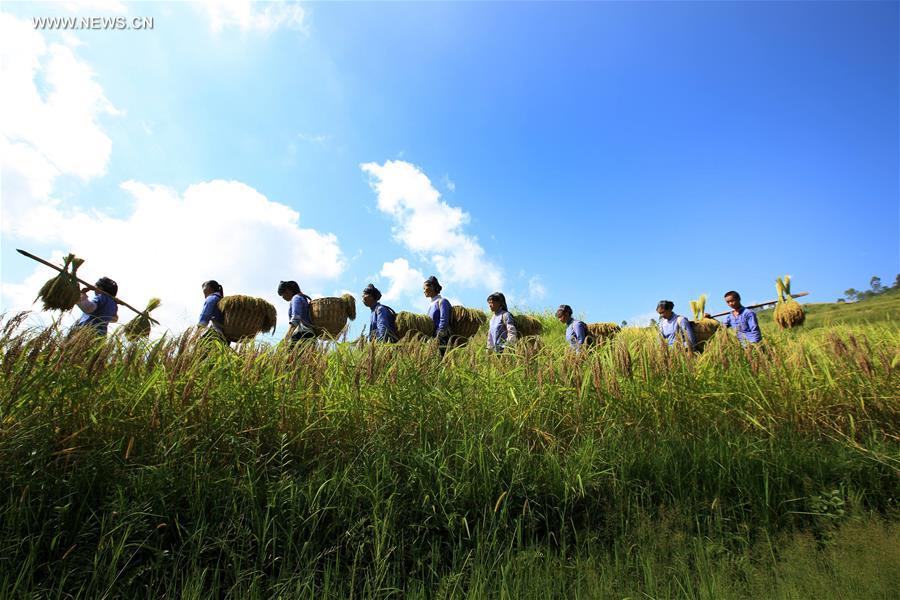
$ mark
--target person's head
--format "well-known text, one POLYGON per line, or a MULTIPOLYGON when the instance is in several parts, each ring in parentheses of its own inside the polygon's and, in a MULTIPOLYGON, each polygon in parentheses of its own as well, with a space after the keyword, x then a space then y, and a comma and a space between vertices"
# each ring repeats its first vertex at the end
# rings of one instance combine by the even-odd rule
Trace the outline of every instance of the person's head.
POLYGON ((441 293, 442 287, 437 278, 433 275, 426 279, 423 283, 423 292, 426 297, 431 298, 436 296, 441 293))
POLYGON ((222 286, 218 282, 214 280, 208 280, 202 284, 202 288, 205 298, 214 293, 218 293, 224 295, 222 286))
POLYGON ((362 298, 364 306, 371 308, 375 307, 382 295, 380 291, 371 283, 362 291, 362 298))
POLYGON ((118 291, 118 287, 117 283, 113 280, 107 277, 102 277, 95 282, 95 287, 102 291, 111 296, 116 296, 118 291))
POLYGON ((500 292, 495 292, 487 297, 487 302, 490 310, 495 313, 501 310, 508 310, 506 300, 504 295, 500 292))
POLYGON ((658 303, 656 311, 659 315, 664 318, 669 319, 673 316, 674 303, 669 300, 662 300, 658 303))
POLYGON ((294 295, 302 293, 301 292, 300 288, 296 281, 281 281, 278 286, 277 291, 278 295, 287 301, 290 301, 294 295))
POLYGON ((560 305, 556 312, 556 316, 558 320, 562 323, 567 323, 572 316, 573 312, 571 306, 564 304, 560 305))
POLYGON ((738 292, 732 290, 727 292, 724 297, 727 305, 734 310, 740 309, 741 305, 741 298, 738 292))

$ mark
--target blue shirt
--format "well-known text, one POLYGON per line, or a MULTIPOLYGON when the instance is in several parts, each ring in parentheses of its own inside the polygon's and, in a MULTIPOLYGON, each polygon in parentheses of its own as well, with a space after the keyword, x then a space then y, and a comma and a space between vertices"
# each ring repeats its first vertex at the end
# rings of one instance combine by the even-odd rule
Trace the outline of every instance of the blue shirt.
POLYGON ((449 329, 449 324, 451 316, 451 303, 439 295, 433 298, 431 304, 428 309, 428 316, 433 319, 435 326, 435 336, 439 332, 443 330, 449 329))
POLYGON ((389 307, 376 303, 372 310, 370 319, 369 338, 370 340, 374 339, 380 341, 396 341, 398 337, 396 326, 396 313, 389 307))
POLYGON ((513 316, 508 311, 500 309, 490 320, 487 341, 487 349, 501 353, 507 345, 517 342, 518 335, 513 316))
POLYGON ((660 318, 658 325, 660 335, 667 341, 670 346, 676 342, 676 338, 683 337, 683 342, 686 347, 692 349, 696 342, 694 334, 689 320, 674 313, 671 319, 660 318))
POLYGON ((565 334, 565 338, 570 344, 572 348, 577 350, 585 343, 588 333, 586 325, 583 321, 577 320, 570 318, 568 324, 565 334))
POLYGON ((289 306, 289 324, 293 326, 303 325, 303 328, 311 329, 311 322, 310 305, 307 297, 301 294, 295 294, 291 300, 289 306))
POLYGON ((208 325, 212 320, 214 327, 220 328, 223 323, 224 319, 223 315, 218 306, 218 302, 222 299, 222 294, 215 292, 206 297, 199 319, 199 325, 208 325))
POLYGON ((762 337, 755 313, 750 309, 741 307, 737 316, 733 311, 727 314, 724 325, 735 330, 738 339, 742 344, 749 343, 757 343, 761 341, 762 337))
POLYGON ((108 324, 117 316, 117 304, 109 295, 102 293, 96 293, 91 301, 96 307, 94 311, 90 313, 84 313, 76 323, 75 327, 92 327, 101 335, 106 335, 108 330, 108 324))

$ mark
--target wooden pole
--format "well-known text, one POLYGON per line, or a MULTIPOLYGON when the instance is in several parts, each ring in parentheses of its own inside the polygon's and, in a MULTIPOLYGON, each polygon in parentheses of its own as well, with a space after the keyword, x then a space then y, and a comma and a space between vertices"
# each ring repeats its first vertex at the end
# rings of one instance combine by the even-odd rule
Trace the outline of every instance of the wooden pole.
MULTIPOLYGON (((778 300, 774 300, 765 302, 748 306, 745 308, 753 309, 762 307, 767 306, 773 304, 777 304, 778 300)), ((809 292, 800 292, 795 294, 791 294, 791 298, 796 298, 805 296, 809 295, 809 292)), ((732 312, 731 309, 730 310, 712 315, 710 316, 714 318, 724 316, 732 312)))
MULTIPOLYGON (((65 270, 41 258, 21 249, 16 249, 20 254, 47 266, 61 273, 65 270)), ((160 323, 152 318, 147 312, 139 310, 122 300, 114 296, 111 296, 116 303, 124 306, 139 314, 144 314, 153 323, 158 325, 160 323)), ((109 295, 107 292, 100 290, 93 285, 77 277, 76 278, 77 281, 89 289, 109 295)))

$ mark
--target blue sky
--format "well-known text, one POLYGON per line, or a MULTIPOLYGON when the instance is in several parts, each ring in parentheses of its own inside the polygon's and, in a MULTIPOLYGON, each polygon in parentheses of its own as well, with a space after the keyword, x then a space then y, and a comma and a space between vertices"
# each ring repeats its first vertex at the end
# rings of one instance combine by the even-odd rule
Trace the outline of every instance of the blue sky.
POLYGON ((164 299, 160 314, 175 330, 190 323, 201 306, 200 282, 213 276, 230 292, 263 295, 287 312, 273 291, 280 279, 295 279, 313 296, 358 291, 373 280, 396 310, 422 310, 421 278, 436 272, 452 300, 478 307, 497 286, 519 305, 541 310, 568 302, 590 322, 648 319, 658 300, 667 297, 688 313, 688 300, 708 292, 711 310, 725 309, 722 293, 737 288, 748 302, 774 298, 774 277, 791 273, 796 291, 811 290, 810 301, 833 301, 848 287, 864 288, 876 273, 889 284, 900 270, 900 84, 900 32, 897 2, 703 3, 411 3, 233 4, 4 4, 4 57, 15 56, 22 69, 4 68, 4 89, 25 90, 3 105, 2 310, 28 305, 48 273, 20 258, 13 248, 24 247, 48 256, 71 250, 87 259, 85 277, 109 274, 120 281, 123 298, 141 305, 153 294, 164 299), (154 16, 153 31, 35 31, 32 16, 154 16))

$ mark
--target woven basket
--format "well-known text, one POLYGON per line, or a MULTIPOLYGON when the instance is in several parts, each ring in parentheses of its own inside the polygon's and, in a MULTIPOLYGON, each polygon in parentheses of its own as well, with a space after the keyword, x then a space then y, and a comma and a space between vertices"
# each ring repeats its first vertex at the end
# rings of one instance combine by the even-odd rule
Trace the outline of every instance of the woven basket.
POLYGON ((316 335, 336 338, 344 331, 348 320, 356 319, 356 309, 355 298, 348 293, 340 297, 330 297, 314 299, 310 304, 311 320, 316 335))
POLYGON ((514 315, 513 318, 520 337, 534 336, 541 335, 543 329, 542 324, 538 319, 525 315, 514 315))
POLYGON ((221 299, 218 304, 219 309, 223 314, 223 332, 226 339, 230 342, 240 341, 252 338, 257 334, 274 330, 277 318, 277 312, 275 307, 264 299, 242 295, 230 295, 221 299))
POLYGON ((589 323, 586 326, 591 337, 593 337, 596 343, 602 343, 615 337, 621 330, 620 326, 611 322, 589 323))
POLYGON ((805 314, 801 306, 794 299, 789 299, 788 301, 779 303, 776 306, 773 317, 775 322, 783 329, 801 326, 805 321, 805 314))
POLYGON ((482 311, 461 306, 453 306, 451 309, 450 330, 452 336, 467 339, 473 337, 487 320, 487 315, 482 311))
POLYGON ((401 339, 405 338, 422 337, 430 338, 434 337, 435 331, 433 319, 426 315, 418 314, 405 311, 402 311, 396 314, 396 325, 398 334, 401 339))
POLYGON ((720 322, 715 319, 709 318, 700 318, 702 319, 689 321, 693 331, 696 343, 700 344, 704 343, 712 337, 722 326, 720 322))

